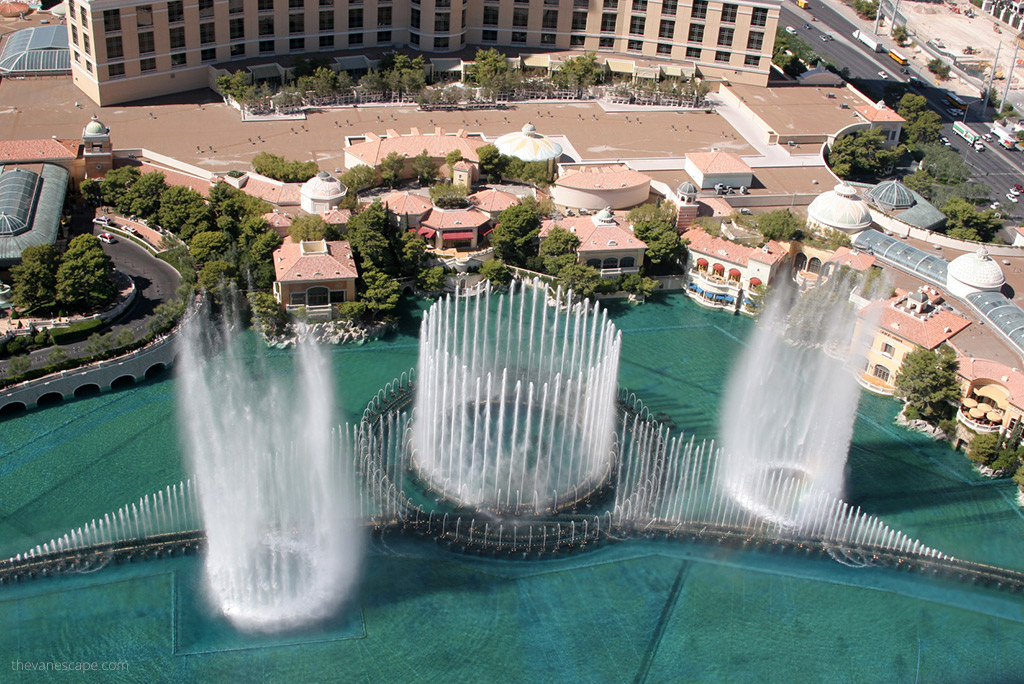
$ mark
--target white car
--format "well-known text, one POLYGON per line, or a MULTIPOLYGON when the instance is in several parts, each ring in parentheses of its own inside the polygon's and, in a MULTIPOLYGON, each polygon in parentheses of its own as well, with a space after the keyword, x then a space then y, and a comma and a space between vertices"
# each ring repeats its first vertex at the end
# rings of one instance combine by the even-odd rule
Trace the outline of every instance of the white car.
POLYGON ((117 241, 115 236, 112 234, 107 232, 103 232, 98 235, 98 239, 102 242, 109 244, 115 243, 117 241))
POLYGON ((963 117, 964 111, 953 108, 948 108, 944 111, 951 117, 955 119, 959 119, 963 117))
POLYGON ((820 39, 821 41, 826 42, 834 41, 835 40, 834 36, 833 36, 829 34, 821 34, 820 39))
POLYGON ((790 26, 786 26, 785 29, 786 32, 791 35, 797 35, 797 31, 794 27, 790 26))
POLYGON ((1018 197, 1021 193, 1022 192, 1015 187, 1011 187, 1009 190, 1009 194, 1013 195, 1014 197, 1018 197))
POLYGON ((1012 202, 1014 203, 1018 203, 1018 198, 1015 194, 1007 193, 1006 198, 1012 202))
POLYGON ((879 71, 878 74, 880 78, 884 79, 888 79, 889 77, 888 73, 884 71, 879 71))
POLYGON ((993 141, 994 139, 993 135, 990 133, 986 133, 981 136, 982 140, 989 142, 993 141))
POLYGON ((951 142, 948 138, 944 136, 940 136, 940 143, 945 146, 951 146, 951 142))
POLYGON ((973 146, 975 150, 980 152, 985 150, 986 148, 984 144, 979 140, 974 143, 973 146))

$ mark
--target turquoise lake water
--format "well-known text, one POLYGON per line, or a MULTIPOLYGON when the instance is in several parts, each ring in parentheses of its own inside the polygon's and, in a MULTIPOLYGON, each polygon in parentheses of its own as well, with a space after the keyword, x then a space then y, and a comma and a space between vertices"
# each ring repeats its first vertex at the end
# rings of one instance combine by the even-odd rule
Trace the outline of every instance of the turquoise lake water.
MULTIPOLYGON (((733 551, 684 543, 633 541, 610 545, 572 558, 528 563, 476 559, 443 552, 430 543, 388 537, 373 542, 358 592, 337 619, 295 633, 269 636, 240 634, 207 610, 199 585, 200 557, 154 561, 0 588, 0 681, 39 681, 39 674, 10 670, 9 661, 127 661, 128 672, 65 675, 86 681, 505 682, 684 682, 1018 682, 1024 680, 1024 600, 1016 596, 877 569, 854 569, 831 562, 733 551)), ((0 424, 0 555, 13 555, 186 476, 177 433, 174 380, 164 380, 39 411, 0 424)), ((1024 571, 1024 514, 1015 504, 1013 483, 979 478, 962 455, 893 424, 897 402, 864 394, 847 469, 847 500, 946 554, 1024 571)), ((728 370, 752 328, 752 321, 702 309, 682 296, 664 296, 639 307, 613 304, 611 313, 624 335, 620 383, 640 395, 654 413, 664 413, 688 434, 714 439, 728 370)), ((341 406, 352 419, 381 386, 416 363, 415 306, 400 333, 383 342, 330 349, 341 406)), ((273 351, 266 372, 288 373, 291 354, 273 351)))

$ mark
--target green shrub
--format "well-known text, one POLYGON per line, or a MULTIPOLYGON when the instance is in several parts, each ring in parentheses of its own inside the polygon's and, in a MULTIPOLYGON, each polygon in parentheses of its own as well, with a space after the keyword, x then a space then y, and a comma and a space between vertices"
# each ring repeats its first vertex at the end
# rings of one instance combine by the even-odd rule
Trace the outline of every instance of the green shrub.
POLYGON ((6 353, 11 356, 22 353, 24 350, 24 343, 20 337, 15 337, 7 342, 5 348, 6 353))
POLYGON ((919 410, 915 406, 907 404, 904 410, 904 415, 907 420, 917 420, 921 419, 921 415, 919 410))
POLYGON ((54 344, 65 345, 85 339, 105 326, 105 322, 100 319, 89 319, 91 320, 82 321, 63 328, 55 328, 51 330, 50 336, 54 344))
POLYGON ((46 346, 50 343, 50 339, 49 334, 47 330, 41 330, 34 336, 34 342, 36 346, 41 347, 46 346))

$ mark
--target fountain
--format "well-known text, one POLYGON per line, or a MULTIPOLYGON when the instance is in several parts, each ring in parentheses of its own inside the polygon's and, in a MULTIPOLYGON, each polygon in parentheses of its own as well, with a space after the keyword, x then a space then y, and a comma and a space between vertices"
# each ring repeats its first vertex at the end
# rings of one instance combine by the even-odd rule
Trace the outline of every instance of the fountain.
MULTIPOLYGON (((414 469, 430 487, 461 507, 516 514, 550 512, 570 506, 606 482, 611 470, 615 396, 621 339, 604 311, 589 302, 550 307, 546 287, 536 285, 514 286, 508 294, 493 298, 488 291, 477 297, 441 300, 427 311, 422 324, 413 436, 414 469)), ((573 301, 569 293, 554 292, 554 302, 573 301)))
POLYGON ((229 323, 214 327, 201 312, 192 318, 180 338, 179 374, 181 385, 178 404, 183 439, 196 480, 200 510, 208 541, 205 562, 205 584, 211 602, 233 623, 242 629, 268 631, 284 629, 334 614, 355 581, 362 557, 362 541, 357 522, 358 513, 348 503, 356 500, 343 464, 352 461, 332 428, 335 424, 332 375, 320 350, 312 344, 300 344, 295 381, 266 373, 258 378, 253 374, 253 358, 244 358, 242 344, 229 323), (202 350, 210 347, 211 337, 222 351, 215 363, 203 363, 202 350))

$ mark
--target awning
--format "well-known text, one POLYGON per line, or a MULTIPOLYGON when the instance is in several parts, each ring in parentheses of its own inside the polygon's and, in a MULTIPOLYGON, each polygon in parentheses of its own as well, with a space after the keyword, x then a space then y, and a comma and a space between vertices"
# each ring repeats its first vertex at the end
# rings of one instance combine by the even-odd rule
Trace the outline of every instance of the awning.
POLYGON ((427 227, 421 226, 415 231, 419 234, 428 238, 432 238, 436 235, 436 230, 427 227))
POLYGON ((724 266, 721 264, 716 263, 713 267, 713 271, 718 272, 724 272, 724 266))
POLYGON ((962 400, 962 404, 968 409, 972 408, 977 407, 978 403, 977 400, 971 397, 967 397, 962 400))
POLYGON ((525 56, 522 60, 523 67, 532 68, 550 68, 550 55, 544 54, 535 55, 537 54, 525 56))
POLYGON ((696 263, 699 266, 707 267, 709 263, 706 259, 703 258, 699 258, 696 263))
POLYGON ((729 271, 729 275, 732 277, 740 277, 741 274, 739 270, 732 267, 729 271))
POLYGON ((635 77, 642 78, 655 80, 661 78, 661 72, 660 68, 654 67, 636 67, 635 77))
POLYGON ((998 405, 1005 405, 1009 394, 1007 389, 997 384, 990 384, 984 386, 975 388, 974 394, 981 397, 987 397, 995 400, 998 405))
POLYGON ((472 231, 456 231, 452 232, 443 232, 442 236, 444 240, 455 240, 472 239, 476 234, 472 231))
POLYGON ((670 77, 689 78, 694 74, 695 68, 693 64, 686 64, 684 65, 661 65, 660 68, 665 77, 670 77))
POLYGON ((349 71, 350 70, 368 70, 371 66, 370 62, 365 55, 349 55, 351 56, 337 57, 334 60, 341 70, 349 71))
POLYGON ((606 64, 609 70, 614 73, 634 74, 635 66, 634 61, 613 59, 606 59, 606 64))
POLYGON ((751 287, 754 287, 762 285, 762 281, 758 278, 754 277, 752 277, 749 282, 751 287))
POLYGON ((493 232, 493 228, 487 228, 481 231, 481 235, 486 236, 493 232))
POLYGON ((434 73, 445 72, 461 72, 463 68, 463 61, 459 58, 430 58, 430 64, 434 73))
POLYGON ((259 65, 247 67, 249 71, 252 75, 253 79, 257 81, 275 78, 283 78, 285 74, 285 70, 278 63, 270 63, 272 64, 259 65))

